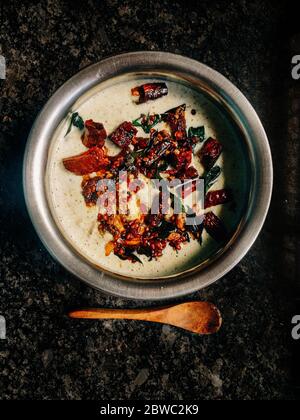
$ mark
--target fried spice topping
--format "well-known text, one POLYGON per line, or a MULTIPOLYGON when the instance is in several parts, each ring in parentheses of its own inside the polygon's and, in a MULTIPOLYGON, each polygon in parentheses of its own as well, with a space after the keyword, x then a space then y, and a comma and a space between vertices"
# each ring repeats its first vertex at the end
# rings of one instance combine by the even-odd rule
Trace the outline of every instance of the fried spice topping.
MULTIPOLYGON (((228 203, 233 199, 232 191, 228 189, 209 191, 220 175, 221 168, 215 165, 222 152, 222 145, 218 140, 210 138, 205 141, 205 128, 201 126, 196 128, 191 127, 187 130, 186 115, 186 105, 184 104, 160 114, 142 115, 132 122, 124 121, 108 136, 103 125, 90 119, 85 121, 82 142, 89 150, 81 154, 64 159, 63 163, 66 169, 79 176, 84 176, 81 186, 84 200, 88 207, 95 206, 105 191, 98 189, 100 180, 112 180, 116 182, 117 197, 115 199, 116 214, 99 211, 98 218, 98 229, 101 234, 109 232, 113 238, 105 246, 106 256, 113 254, 123 260, 128 260, 134 263, 142 263, 138 255, 144 255, 150 260, 159 258, 168 245, 179 252, 183 245, 192 239, 202 243, 203 229, 219 243, 229 238, 222 221, 211 211, 204 212, 197 222, 187 223, 186 209, 183 204, 181 214, 175 214, 174 194, 169 205, 172 214, 164 214, 160 203, 158 214, 152 214, 148 208, 142 211, 143 205, 137 200, 141 210, 137 218, 131 220, 128 214, 119 214, 120 198, 120 182, 118 178, 121 171, 127 171, 132 179, 138 180, 139 173, 150 179, 178 179, 185 183, 189 183, 182 194, 182 200, 196 189, 196 182, 200 179, 198 171, 193 165, 193 159, 199 159, 205 170, 204 178, 205 184, 205 209, 228 203), (121 149, 116 156, 108 156, 105 143, 107 137, 121 149), (158 130, 154 128, 160 122, 165 123, 166 129, 158 130), (201 150, 195 154, 195 147, 203 143, 201 150), (138 129, 149 135, 140 137, 138 129)), ((132 95, 138 97, 139 104, 157 99, 169 93, 166 83, 149 83, 132 89, 132 95)), ((124 201, 130 202, 144 186, 140 185, 129 191, 124 201)))

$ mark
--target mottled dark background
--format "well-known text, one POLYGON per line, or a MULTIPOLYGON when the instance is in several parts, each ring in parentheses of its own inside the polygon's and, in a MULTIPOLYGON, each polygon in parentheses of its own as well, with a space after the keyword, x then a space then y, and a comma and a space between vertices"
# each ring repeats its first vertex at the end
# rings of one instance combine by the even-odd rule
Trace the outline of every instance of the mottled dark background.
POLYGON ((300 83, 292 82, 289 76, 291 51, 300 52, 299 38, 289 43, 289 34, 285 32, 286 12, 283 1, 242 0, 230 1, 211 0, 157 1, 137 0, 53 1, 0 1, 0 53, 7 59, 7 79, 0 82, 0 313, 7 319, 7 341, 0 340, 0 398, 5 399, 151 399, 295 399, 298 390, 293 386, 293 363, 290 336, 290 319, 295 310, 295 297, 299 291, 295 252, 299 246, 299 190, 298 186, 300 83), (188 298, 207 299, 219 305, 224 318, 224 326, 218 335, 204 338, 192 336, 169 327, 123 322, 77 322, 68 320, 64 313, 72 306, 134 306, 136 303, 101 296, 70 275, 48 255, 34 232, 24 204, 21 173, 23 154, 29 130, 40 109, 60 85, 82 68, 110 55, 133 50, 163 50, 186 55, 209 65, 224 74, 244 92, 257 110, 268 133, 274 157, 275 171, 275 189, 271 211, 263 231, 252 250, 234 270, 216 284, 188 298))

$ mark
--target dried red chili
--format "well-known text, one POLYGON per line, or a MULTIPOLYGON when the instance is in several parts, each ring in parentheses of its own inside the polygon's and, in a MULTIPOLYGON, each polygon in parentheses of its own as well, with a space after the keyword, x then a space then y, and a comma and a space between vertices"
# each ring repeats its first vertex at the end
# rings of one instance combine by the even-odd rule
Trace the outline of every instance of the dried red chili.
POLYGON ((135 128, 131 122, 124 121, 110 136, 109 135, 110 140, 114 142, 117 145, 122 148, 124 148, 128 147, 131 142, 133 138, 137 133, 137 129, 135 128))
POLYGON ((221 143, 217 140, 212 138, 209 138, 204 144, 202 148, 199 153, 200 160, 202 164, 207 171, 211 169, 214 165, 220 156, 222 152, 222 147, 221 143))
POLYGON ((183 149, 176 149, 172 155, 171 162, 173 167, 179 172, 183 170, 185 171, 188 168, 192 161, 192 149, 190 148, 187 148, 183 149))
POLYGON ((219 218, 212 212, 210 212, 205 215, 204 222, 204 227, 207 232, 211 237, 217 241, 222 242, 227 238, 227 233, 225 228, 223 224, 219 218))
MULTIPOLYGON (((166 152, 170 151, 173 145, 170 136, 168 132, 164 130, 159 132, 152 130, 150 136, 149 149, 147 152, 147 154, 137 158, 137 164, 140 170, 144 173, 148 171, 148 168, 152 167, 154 163, 158 162, 166 153, 166 152)), ((155 167, 154 170, 155 173, 155 167)))
POLYGON ((85 200, 86 205, 90 207, 96 205, 99 195, 97 188, 98 182, 102 179, 99 177, 90 178, 90 179, 82 181, 82 194, 85 200))
POLYGON ((227 203, 231 201, 232 199, 232 194, 231 190, 227 189, 223 189, 223 190, 212 191, 207 193, 205 200, 205 208, 207 208, 227 203))
POLYGON ((95 122, 91 119, 86 121, 85 122, 85 130, 82 136, 82 141, 85 146, 89 148, 96 146, 101 147, 103 147, 107 134, 105 129, 102 123, 99 123, 95 122))
POLYGON ((66 169, 73 173, 77 175, 86 175, 100 170, 107 167, 110 164, 110 160, 107 158, 106 153, 103 148, 93 147, 88 150, 88 151, 76 156, 70 157, 63 160, 63 163, 66 169))
POLYGON ((195 179, 199 177, 199 176, 198 172, 196 168, 192 166, 188 167, 185 171, 184 178, 187 179, 195 179))
POLYGON ((144 149, 149 145, 149 138, 139 137, 135 137, 134 140, 134 146, 135 150, 139 150, 144 149))
POLYGON ((139 97, 139 99, 138 103, 144 103, 150 100, 155 100, 162 97, 162 96, 166 96, 168 93, 168 88, 166 84, 167 83, 149 83, 133 88, 131 91, 132 95, 135 96, 139 97))
POLYGON ((167 112, 162 115, 162 119, 169 124, 171 131, 172 135, 177 141, 180 140, 186 139, 187 135, 186 128, 186 120, 185 115, 186 105, 184 104, 180 106, 167 111, 167 112))

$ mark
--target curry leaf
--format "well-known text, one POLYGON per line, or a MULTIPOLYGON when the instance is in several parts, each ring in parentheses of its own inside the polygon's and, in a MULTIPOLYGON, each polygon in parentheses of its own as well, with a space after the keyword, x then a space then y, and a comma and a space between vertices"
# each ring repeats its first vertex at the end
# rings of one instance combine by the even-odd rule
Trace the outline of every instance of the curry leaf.
POLYGON ((143 265, 143 263, 131 250, 125 249, 125 251, 124 255, 118 254, 115 255, 120 259, 124 261, 129 260, 133 261, 138 262, 143 265))
POLYGON ((138 262, 143 265, 143 263, 140 259, 139 257, 132 253, 130 256, 133 261, 138 262))
POLYGON ((188 131, 188 136, 191 137, 195 137, 199 138, 200 142, 203 142, 205 138, 205 127, 203 126, 199 126, 201 127, 193 128, 195 127, 190 127, 188 131))
POLYGON ((205 188, 206 192, 212 187, 217 180, 221 173, 221 168, 218 166, 214 166, 207 174, 205 178, 205 188))
POLYGON ((161 116, 157 114, 153 115, 150 115, 148 112, 148 115, 143 114, 138 118, 137 119, 132 121, 132 123, 135 127, 139 127, 142 128, 145 133, 150 133, 150 130, 160 122, 161 122, 161 116))
POLYGON ((74 114, 73 112, 70 118, 70 121, 68 129, 65 135, 65 138, 71 131, 73 125, 81 130, 85 129, 84 128, 84 122, 82 118, 78 113, 79 112, 75 112, 74 114))
POLYGON ((162 239, 166 239, 169 235, 169 234, 175 230, 175 225, 171 223, 166 221, 167 220, 163 220, 161 224, 158 229, 159 233, 159 238, 162 239))

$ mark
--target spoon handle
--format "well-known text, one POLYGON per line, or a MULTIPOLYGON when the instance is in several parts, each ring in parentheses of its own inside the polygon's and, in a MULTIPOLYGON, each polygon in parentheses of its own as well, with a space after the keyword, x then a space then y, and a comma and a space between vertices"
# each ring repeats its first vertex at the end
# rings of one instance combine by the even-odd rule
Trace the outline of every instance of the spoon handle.
POLYGON ((101 308, 81 309, 72 311, 68 314, 70 318, 81 319, 123 319, 132 320, 151 321, 158 322, 161 317, 165 315, 166 311, 169 307, 163 307, 165 308, 139 309, 109 309, 101 308))

